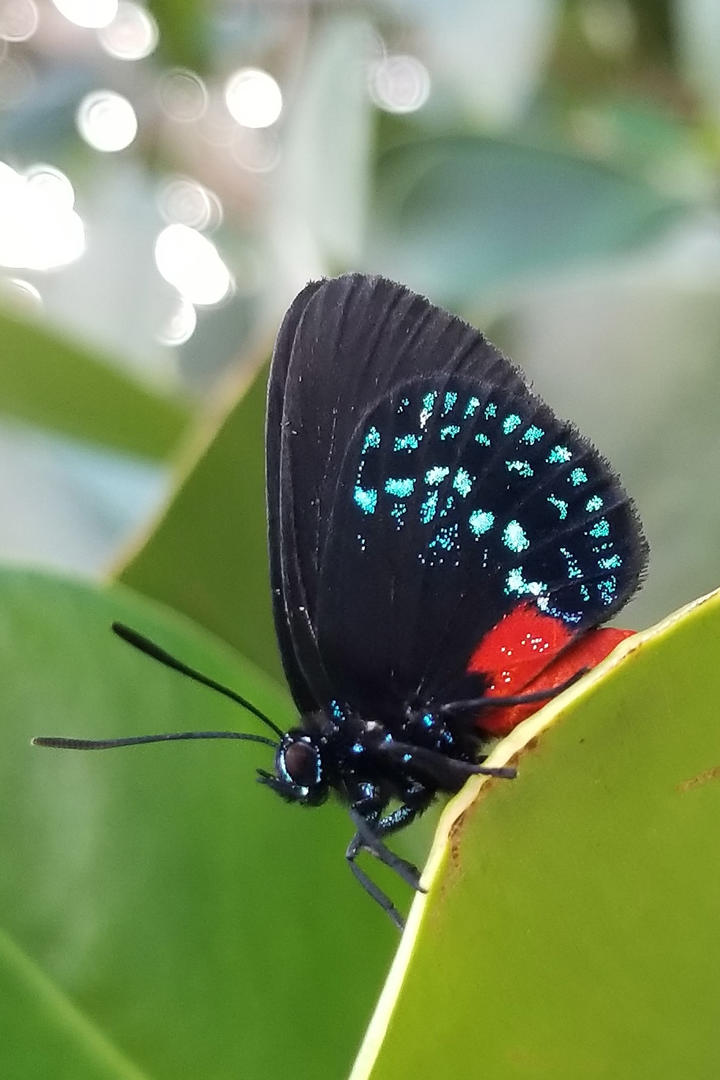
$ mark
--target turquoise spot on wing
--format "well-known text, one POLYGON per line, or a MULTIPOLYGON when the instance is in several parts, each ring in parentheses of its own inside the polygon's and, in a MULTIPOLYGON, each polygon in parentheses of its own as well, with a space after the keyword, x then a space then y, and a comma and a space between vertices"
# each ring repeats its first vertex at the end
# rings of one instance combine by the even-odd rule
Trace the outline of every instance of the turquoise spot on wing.
POLYGON ((374 513, 376 508, 378 495, 377 490, 373 488, 365 489, 358 485, 354 488, 354 501, 364 513, 369 514, 374 513))
POLYGON ((368 431, 365 437, 363 445, 363 453, 372 448, 378 448, 381 443, 381 438, 379 430, 373 426, 368 431))
POLYGON ((610 532, 610 525, 606 518, 601 519, 592 526, 589 531, 589 535, 595 538, 607 537, 610 532))
POLYGON ((598 495, 594 495, 586 502, 585 507, 586 511, 593 512, 600 510, 603 505, 603 499, 598 495))
POLYGON ((447 425, 440 430, 440 436, 441 440, 445 440, 449 438, 455 438, 459 433, 461 428, 457 425, 447 425))
POLYGON ((506 595, 515 594, 521 596, 531 595, 537 598, 538 605, 543 611, 547 606, 547 598, 542 595, 547 589, 547 585, 543 582, 537 581, 526 582, 522 567, 517 567, 510 570, 507 576, 504 588, 506 595))
POLYGON ((487 435, 483 433, 480 433, 475 436, 475 440, 478 444, 489 447, 491 445, 491 441, 487 435))
POLYGON ((405 498, 413 493, 416 481, 412 478, 388 478, 385 483, 385 491, 389 494, 401 498, 405 498))
POLYGON ((528 444, 532 445, 538 441, 543 437, 544 433, 543 429, 535 425, 531 425, 525 432, 522 437, 522 441, 528 444))
POLYGON ((568 566, 568 578, 573 579, 582 578, 582 572, 575 556, 566 547, 561 547, 560 551, 566 559, 568 566))
POLYGON ((622 560, 619 555, 616 554, 609 557, 598 559, 598 565, 600 569, 619 569, 622 565, 622 560))
POLYGON ((453 486, 459 493, 462 497, 467 497, 472 489, 473 479, 467 470, 460 467, 457 471, 453 480, 453 486))
POLYGON ((534 474, 533 470, 528 461, 516 460, 504 462, 509 472, 517 472, 522 478, 531 478, 534 474))
POLYGON ((508 435, 513 431, 521 424, 521 419, 519 415, 515 414, 510 414, 503 420, 502 427, 504 435, 508 435))
POLYGON ((552 464, 559 464, 568 462, 571 458, 572 454, 568 447, 557 445, 551 449, 546 458, 547 463, 552 464))
POLYGON ((558 510, 559 518, 561 521, 566 519, 568 511, 568 503, 552 494, 547 497, 547 502, 552 505, 558 510))
POLYGON ((442 413, 443 416, 447 415, 453 408, 457 400, 458 394, 454 391, 447 391, 444 397, 444 401, 442 413))
POLYGON ((438 491, 431 491, 421 505, 420 510, 420 519, 423 524, 429 523, 434 517, 436 513, 438 504, 438 491))
POLYGON ((487 404, 484 413, 485 419, 495 418, 497 414, 497 405, 491 402, 487 404))
POLYGON ((471 513, 468 520, 470 528, 474 535, 478 537, 486 533, 492 528, 495 518, 492 512, 477 509, 471 513))
POLYGON ((443 466, 435 466, 426 472, 425 477, 425 482, 430 485, 437 485, 448 476, 450 471, 449 467, 443 466))
POLYGON ((580 486, 588 480, 587 474, 583 468, 574 468, 570 474, 569 481, 574 487, 580 486))
POLYGON ((480 405, 480 401, 477 397, 473 396, 468 401, 464 413, 464 418, 469 418, 475 415, 476 412, 480 405))
POLYGON ((512 551, 517 553, 529 549, 530 543, 524 530, 518 521, 512 520, 504 529, 502 538, 505 545, 512 551))
POLYGON ((440 528, 435 536, 428 546, 431 550, 438 547, 445 551, 451 551, 455 546, 457 542, 458 526, 455 524, 450 526, 440 528))
POLYGON ((394 451, 399 452, 405 450, 410 452, 418 448, 420 443, 420 438, 414 434, 407 434, 405 435, 396 437, 394 441, 394 451))
POLYGON ((600 582, 597 585, 598 592, 603 603, 608 605, 613 602, 617 588, 617 582, 616 577, 612 576, 600 582))
POLYGON ((433 391, 424 395, 422 401, 423 408, 420 413, 419 420, 421 428, 424 429, 432 414, 433 409, 438 396, 437 391, 433 391))

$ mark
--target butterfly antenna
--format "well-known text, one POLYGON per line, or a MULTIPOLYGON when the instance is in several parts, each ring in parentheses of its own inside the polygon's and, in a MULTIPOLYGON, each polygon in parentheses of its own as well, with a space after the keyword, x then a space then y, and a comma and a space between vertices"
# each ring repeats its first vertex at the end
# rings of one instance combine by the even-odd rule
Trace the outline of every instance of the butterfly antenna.
POLYGON ((249 701, 234 691, 190 667, 135 630, 119 622, 113 622, 112 629, 115 634, 130 645, 167 667, 184 675, 190 679, 214 690, 239 704, 258 718, 281 739, 284 732, 261 711, 249 701))
POLYGON ((235 739, 253 742, 277 748, 278 743, 264 736, 227 731, 167 733, 99 740, 91 739, 80 739, 55 736, 39 736, 32 739, 32 745, 55 748, 81 750, 97 750, 150 743, 196 739, 235 739))

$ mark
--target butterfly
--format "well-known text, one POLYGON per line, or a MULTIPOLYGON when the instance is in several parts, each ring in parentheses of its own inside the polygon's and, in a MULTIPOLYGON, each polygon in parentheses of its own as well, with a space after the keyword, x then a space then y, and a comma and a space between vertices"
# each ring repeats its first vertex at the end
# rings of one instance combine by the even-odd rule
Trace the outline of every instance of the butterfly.
POLYGON ((345 855, 357 880, 400 927, 402 915, 355 859, 364 849, 392 868, 414 889, 420 888, 418 869, 390 850, 384 840, 419 816, 439 794, 456 792, 475 773, 511 779, 516 770, 483 765, 489 745, 605 656, 627 632, 599 627, 619 611, 638 587, 645 570, 648 550, 635 507, 607 461, 571 423, 560 419, 529 387, 522 373, 476 329, 408 289, 381 277, 353 274, 311 283, 296 297, 283 320, 274 349, 268 386, 266 452, 268 532, 273 613, 283 666, 300 719, 286 733, 244 698, 177 660, 135 631, 116 624, 114 629, 134 647, 245 705, 274 732, 272 737, 236 732, 187 732, 109 740, 38 738, 38 744, 86 749, 183 738, 238 738, 269 745, 275 751, 274 771, 258 770, 260 781, 289 802, 319 806, 333 791, 347 807, 355 831, 345 855))

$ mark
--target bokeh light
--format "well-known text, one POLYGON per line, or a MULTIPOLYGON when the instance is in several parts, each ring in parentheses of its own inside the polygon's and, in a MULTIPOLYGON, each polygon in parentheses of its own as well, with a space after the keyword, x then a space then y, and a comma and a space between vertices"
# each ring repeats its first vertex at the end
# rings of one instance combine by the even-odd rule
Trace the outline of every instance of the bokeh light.
POLYGON ((275 131, 266 129, 258 129, 240 128, 232 145, 232 156, 242 167, 250 172, 259 173, 269 172, 276 167, 280 160, 281 154, 280 141, 275 131))
POLYGON ((179 296, 175 307, 158 332, 156 337, 159 342, 170 347, 177 347, 188 341, 196 329, 197 323, 197 314, 192 303, 183 296, 179 296))
POLYGON ((48 165, 35 165, 23 176, 6 163, 0 162, 0 265, 11 268, 47 270, 66 265, 79 257, 85 249, 85 233, 82 221, 74 209, 74 193, 70 181, 60 170, 48 165))
POLYGON ((9 42, 19 42, 27 40, 34 34, 37 28, 39 19, 37 6, 34 0, 0 0, 0 38, 9 42))
POLYGON ((372 98, 376 105, 385 111, 395 113, 407 113, 415 111, 423 106, 429 97, 430 89, 430 78, 427 68, 415 57, 407 55, 389 55, 371 65, 369 75, 369 90, 372 98))
POLYGON ((192 122, 201 118, 206 111, 208 100, 207 89, 202 79, 195 73, 186 69, 174 69, 165 73, 158 86, 158 95, 161 107, 168 117, 179 122, 192 122))
POLYGON ((256 68, 245 68, 237 71, 228 79, 225 88, 225 99, 229 112, 239 125, 250 128, 262 128, 269 127, 277 121, 282 111, 282 95, 279 85, 269 73, 256 68))
POLYGON ((98 31, 98 40, 107 53, 117 59, 128 61, 136 61, 144 58, 151 54, 157 46, 159 35, 157 23, 150 11, 131 0, 120 0, 115 17, 111 22, 98 31))
POLYGON ((55 7, 67 20, 80 27, 99 29, 109 24, 115 18, 118 8, 118 0, 52 0, 55 7))
POLYGON ((198 231, 183 224, 171 224, 161 231, 155 243, 155 259, 158 270, 163 278, 177 289, 180 294, 193 305, 209 306, 219 303, 230 293, 233 284, 232 276, 213 243, 198 231))
POLYGON ((137 119, 133 107, 127 99, 112 91, 106 90, 99 90, 90 93, 83 98, 77 110, 76 122, 79 133, 94 149, 105 152, 114 152, 122 150, 131 144, 137 133, 137 119))
POLYGON ((43 302, 40 292, 34 284, 23 279, 15 277, 0 277, 0 303, 5 306, 16 310, 25 315, 36 315, 43 310, 43 302))
POLYGON ((222 206, 216 194, 191 178, 183 177, 176 177, 165 182, 158 191, 158 206, 163 217, 169 223, 180 223, 201 231, 216 228, 222 221, 222 206))

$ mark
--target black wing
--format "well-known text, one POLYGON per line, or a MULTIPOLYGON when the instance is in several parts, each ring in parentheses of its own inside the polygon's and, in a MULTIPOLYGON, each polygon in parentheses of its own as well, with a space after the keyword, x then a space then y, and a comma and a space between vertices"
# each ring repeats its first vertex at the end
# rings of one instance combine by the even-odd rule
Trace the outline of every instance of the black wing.
POLYGON ((592 445, 529 391, 520 372, 477 331, 402 287, 378 278, 353 275, 309 286, 292 305, 278 339, 271 378, 268 418, 268 490, 275 617, 286 669, 299 708, 303 711, 334 698, 349 702, 369 716, 391 716, 405 702, 456 700, 470 656, 488 630, 519 603, 531 604, 578 635, 613 616, 636 588, 646 560, 646 546, 632 505, 617 478, 592 445))

